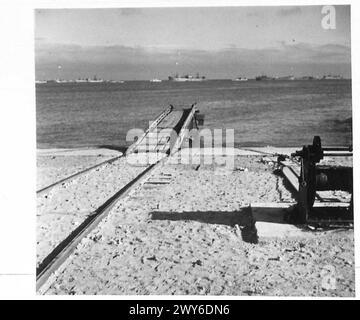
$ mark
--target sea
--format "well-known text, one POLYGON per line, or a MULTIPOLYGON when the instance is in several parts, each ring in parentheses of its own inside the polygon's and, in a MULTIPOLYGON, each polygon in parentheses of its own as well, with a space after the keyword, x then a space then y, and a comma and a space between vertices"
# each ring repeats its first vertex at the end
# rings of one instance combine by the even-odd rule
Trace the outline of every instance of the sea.
POLYGON ((121 148, 130 144, 126 140, 127 131, 134 128, 146 129, 151 121, 155 119, 161 112, 171 104, 176 108, 189 108, 194 102, 205 117, 203 128, 218 129, 234 129, 235 146, 242 147, 275 146, 280 147, 299 146, 312 143, 313 135, 320 135, 323 145, 339 146, 352 144, 352 105, 351 80, 322 80, 254 81, 208 80, 200 82, 182 82, 164 81, 160 82, 140 81, 126 81, 122 83, 52 83, 36 84, 36 105, 37 145, 38 149, 49 148, 79 148, 106 147, 121 148))

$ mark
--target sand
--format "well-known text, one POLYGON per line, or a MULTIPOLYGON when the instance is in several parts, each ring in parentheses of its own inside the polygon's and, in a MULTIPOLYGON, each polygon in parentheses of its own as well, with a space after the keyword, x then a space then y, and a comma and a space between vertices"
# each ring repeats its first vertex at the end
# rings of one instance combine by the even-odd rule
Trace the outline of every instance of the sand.
MULTIPOLYGON (((111 163, 107 163, 95 169, 54 187, 48 191, 37 196, 37 265, 63 240, 95 210, 109 198, 122 188, 144 170, 145 167, 136 167, 127 165, 125 158, 121 158, 111 163)), ((46 169, 37 173, 43 176, 45 172, 50 171, 54 168, 54 161, 57 157, 62 157, 58 163, 62 163, 66 169, 62 172, 62 176, 68 176, 64 172, 76 172, 79 168, 81 170, 85 169, 85 165, 91 166, 97 163, 97 158, 101 158, 100 162, 105 161, 104 158, 113 158, 115 155, 107 155, 98 150, 97 155, 81 154, 73 154, 61 156, 56 155, 54 160, 50 155, 45 160, 43 155, 40 157, 43 165, 46 169), (49 163, 49 169, 43 164, 49 163), (85 160, 83 164, 79 165, 82 160, 85 160)), ((55 175, 50 174, 51 178, 45 178, 44 180, 53 179, 55 175)))
MULTIPOLYGON (((355 296, 354 242, 352 230, 310 231, 302 226, 287 224, 284 218, 295 202, 293 195, 282 177, 274 173, 276 166, 274 157, 237 149, 227 152, 235 155, 234 168, 226 165, 227 158, 217 151, 214 157, 211 150, 204 150, 207 156, 201 158, 201 163, 179 164, 177 155, 155 171, 149 180, 131 192, 129 196, 116 204, 109 214, 80 244, 71 256, 39 292, 46 294, 75 294, 214 295, 334 296, 355 296), (283 208, 272 208, 269 203, 289 203, 283 208), (205 158, 214 160, 212 164, 206 164, 205 158)), ((92 209, 101 202, 96 196, 107 196, 123 183, 116 179, 108 181, 109 176, 127 171, 129 179, 143 168, 128 165, 121 161, 112 168, 105 168, 66 187, 67 196, 71 197, 70 204, 63 204, 64 197, 61 188, 53 191, 49 202, 39 199, 39 220, 38 241, 47 245, 38 245, 38 262, 57 240, 50 243, 47 237, 62 238, 69 230, 69 222, 56 219, 52 212, 62 212, 62 217, 71 212, 72 223, 77 224, 86 214, 86 210, 92 209), (85 214, 75 212, 79 202, 85 214), (97 190, 90 181, 96 181, 97 190), (47 232, 41 233, 44 224, 47 232)))
POLYGON ((117 151, 102 149, 41 149, 37 151, 37 191, 73 174, 80 171, 115 157, 122 155, 122 153, 117 151))

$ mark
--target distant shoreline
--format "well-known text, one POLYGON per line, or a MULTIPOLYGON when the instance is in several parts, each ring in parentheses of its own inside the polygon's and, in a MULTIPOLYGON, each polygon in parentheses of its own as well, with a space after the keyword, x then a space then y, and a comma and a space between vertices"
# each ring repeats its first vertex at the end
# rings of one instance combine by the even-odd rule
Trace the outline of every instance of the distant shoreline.
POLYGON ((54 80, 43 80, 47 82, 42 82, 42 80, 35 80, 36 85, 45 85, 49 84, 58 85, 99 85, 112 84, 110 85, 124 84, 128 82, 146 82, 150 83, 154 85, 161 85, 161 83, 200 83, 212 81, 231 81, 235 83, 245 83, 249 81, 252 82, 284 82, 308 81, 351 81, 353 78, 331 79, 292 79, 294 80, 286 79, 275 79, 257 80, 254 78, 248 78, 248 81, 234 81, 234 79, 207 79, 200 81, 183 81, 185 82, 178 81, 174 81, 165 79, 158 83, 157 82, 153 82, 149 80, 114 80, 116 81, 105 80, 102 82, 76 82, 71 80, 67 80, 63 82, 57 82, 54 80))
MULTIPOLYGON (((72 148, 74 149, 66 148, 50 148, 48 149, 36 149, 37 156, 117 156, 122 154, 122 152, 110 149, 102 148, 72 148)), ((255 147, 223 147, 201 148, 199 149, 206 153, 210 152, 219 153, 223 152, 226 153, 229 151, 234 150, 236 154, 240 155, 249 153, 259 152, 259 154, 264 153, 264 155, 268 153, 271 154, 279 153, 284 154, 289 154, 301 148, 302 146, 276 147, 271 146, 259 147, 253 146, 255 147)), ((194 148, 195 151, 198 148, 194 148)))

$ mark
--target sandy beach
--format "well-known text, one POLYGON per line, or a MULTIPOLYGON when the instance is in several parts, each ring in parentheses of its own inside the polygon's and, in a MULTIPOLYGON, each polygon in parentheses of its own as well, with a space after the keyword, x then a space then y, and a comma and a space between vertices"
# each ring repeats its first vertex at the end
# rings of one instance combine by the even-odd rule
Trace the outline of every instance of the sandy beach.
MULTIPOLYGON (((298 148, 267 148, 229 149, 225 151, 209 149, 196 151, 191 163, 180 163, 184 150, 172 157, 153 172, 150 178, 136 188, 125 198, 117 203, 106 218, 83 240, 71 256, 40 290, 40 294, 206 295, 330 296, 355 296, 355 275, 353 230, 311 230, 302 226, 287 224, 286 218, 296 201, 284 178, 276 172, 276 158, 269 153, 289 154, 298 148), (227 158, 233 155, 234 167, 227 166, 227 158), (287 203, 283 208, 271 207, 277 203, 287 203)), ((56 187, 38 197, 37 264, 41 263, 45 256, 95 209, 147 167, 146 165, 130 165, 124 157, 56 187)), ((103 161, 114 156, 116 152, 97 149, 80 154, 76 150, 58 153, 54 150, 38 152, 38 181, 53 182, 69 173, 103 161)), ((350 165, 350 159, 343 159, 344 164, 350 165)))
POLYGON ((37 190, 38 190, 78 172, 112 158, 122 155, 122 153, 117 151, 106 149, 80 149, 76 150, 72 149, 37 149, 37 190))
MULTIPOLYGON (((69 181, 56 186, 47 191, 37 196, 37 265, 89 215, 109 198, 133 179, 143 170, 143 168, 126 165, 125 158, 120 158, 113 162, 105 164, 79 176, 69 181)), ((55 182, 68 176, 76 172, 121 155, 122 154, 100 150, 77 150, 72 152, 66 151, 51 151, 52 155, 44 152, 38 156, 38 180, 55 182)))

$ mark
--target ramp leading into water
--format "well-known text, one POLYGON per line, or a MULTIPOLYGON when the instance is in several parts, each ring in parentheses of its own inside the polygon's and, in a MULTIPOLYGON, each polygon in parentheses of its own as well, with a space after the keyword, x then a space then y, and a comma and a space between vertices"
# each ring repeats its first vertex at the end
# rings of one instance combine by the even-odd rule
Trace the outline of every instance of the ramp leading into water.
POLYGON ((131 146, 129 148, 127 154, 132 153, 162 153, 169 154, 174 147, 179 148, 184 138, 186 128, 190 128, 195 114, 195 104, 190 108, 180 109, 176 109, 172 106, 163 111, 144 134, 141 138, 131 146))

